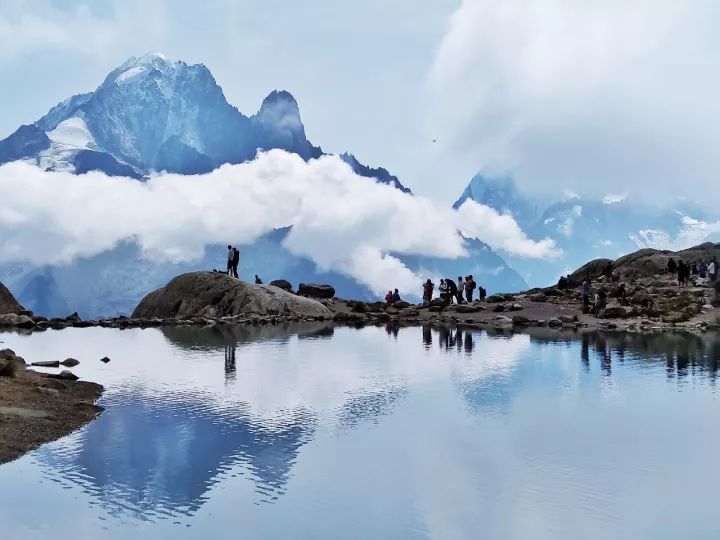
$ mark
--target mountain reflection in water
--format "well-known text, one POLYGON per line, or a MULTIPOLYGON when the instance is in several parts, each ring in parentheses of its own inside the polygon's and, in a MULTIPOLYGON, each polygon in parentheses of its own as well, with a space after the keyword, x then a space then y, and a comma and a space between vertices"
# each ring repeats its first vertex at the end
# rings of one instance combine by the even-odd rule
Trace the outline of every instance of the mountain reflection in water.
POLYGON ((193 516, 212 496, 213 487, 230 478, 242 477, 254 484, 255 504, 274 503, 285 495, 305 445, 382 424, 420 389, 445 379, 473 415, 505 416, 520 397, 570 385, 593 385, 594 375, 611 385, 619 366, 631 363, 633 376, 657 376, 658 368, 669 383, 700 378, 714 384, 720 356, 720 340, 711 335, 607 333, 534 329, 522 333, 471 330, 458 327, 406 327, 391 324, 384 328, 338 329, 320 322, 301 325, 155 329, 135 334, 140 339, 163 338, 155 344, 158 358, 145 358, 131 368, 143 373, 122 373, 126 366, 113 359, 115 381, 106 381, 105 413, 83 430, 30 455, 33 461, 43 466, 46 477, 71 489, 78 486, 110 515, 130 515, 150 522, 176 516, 193 516), (577 365, 578 376, 567 366, 577 365))

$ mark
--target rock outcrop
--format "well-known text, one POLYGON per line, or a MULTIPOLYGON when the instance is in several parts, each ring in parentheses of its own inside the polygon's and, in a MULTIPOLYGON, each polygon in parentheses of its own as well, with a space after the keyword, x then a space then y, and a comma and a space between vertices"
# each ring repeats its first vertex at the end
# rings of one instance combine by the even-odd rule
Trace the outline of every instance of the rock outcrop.
POLYGON ((289 292, 292 292, 292 285, 289 281, 282 279, 277 279, 279 280, 274 280, 270 282, 270 285, 273 286, 280 288, 289 292))
POLYGON ((330 285, 308 284, 300 283, 298 290, 298 295, 314 298, 324 298, 328 299, 334 297, 336 293, 335 289, 330 285))
POLYGON ((0 314, 16 314, 24 309, 16 300, 10 291, 0 282, 0 314))
POLYGON ((133 312, 133 318, 175 318, 182 319, 198 317, 217 317, 247 315, 262 315, 331 318, 333 314, 324 305, 317 301, 295 295, 277 287, 266 285, 257 285, 244 282, 220 273, 208 272, 195 272, 181 275, 170 281, 166 286, 147 295, 139 304, 133 312))

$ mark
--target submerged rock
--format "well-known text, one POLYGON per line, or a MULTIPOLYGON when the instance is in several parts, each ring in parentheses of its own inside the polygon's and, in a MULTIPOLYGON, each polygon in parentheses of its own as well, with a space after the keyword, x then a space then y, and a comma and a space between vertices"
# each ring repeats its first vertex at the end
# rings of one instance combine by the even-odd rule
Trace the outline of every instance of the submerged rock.
POLYGON ((210 272, 195 272, 181 275, 170 281, 166 286, 147 295, 134 310, 132 317, 142 319, 163 318, 186 319, 208 317, 218 317, 242 315, 265 315, 333 318, 330 310, 319 302, 292 294, 278 287, 250 284, 223 274, 210 272))

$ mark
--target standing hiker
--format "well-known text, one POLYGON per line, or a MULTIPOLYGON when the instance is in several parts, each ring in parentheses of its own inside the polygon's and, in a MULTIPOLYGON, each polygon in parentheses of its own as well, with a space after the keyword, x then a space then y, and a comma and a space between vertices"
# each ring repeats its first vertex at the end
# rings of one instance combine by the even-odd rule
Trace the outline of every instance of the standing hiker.
POLYGON ((430 302, 432 299, 434 287, 434 283, 428 278, 423 287, 423 302, 430 302))
POLYGON ((476 288, 476 284, 472 275, 469 275, 466 279, 466 297, 468 303, 472 303, 474 290, 476 288))
POLYGON ((234 252, 234 248, 230 245, 228 245, 227 266, 227 274, 231 276, 233 276, 233 268, 234 252))
POLYGON ((583 282, 581 287, 582 295, 582 300, 583 310, 582 308, 583 313, 587 313, 589 311, 591 282, 590 282, 589 278, 586 277, 583 282))
POLYGON ((454 280, 446 277, 445 281, 449 298, 449 302, 452 303, 457 297, 458 292, 458 288, 454 280))
POLYGON ((232 269, 233 275, 235 278, 239 278, 238 272, 239 258, 239 250, 235 247, 233 247, 232 269))
POLYGON ((457 288, 456 297, 458 305, 464 303, 464 295, 466 284, 462 277, 463 276, 459 276, 457 282, 457 288))

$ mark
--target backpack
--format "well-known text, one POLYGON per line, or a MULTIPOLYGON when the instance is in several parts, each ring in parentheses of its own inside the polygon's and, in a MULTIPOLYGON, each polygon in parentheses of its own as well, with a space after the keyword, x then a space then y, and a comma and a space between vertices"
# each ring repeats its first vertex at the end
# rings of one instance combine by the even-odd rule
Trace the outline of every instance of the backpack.
POLYGON ((238 248, 233 248, 233 263, 235 264, 239 263, 239 250, 236 249, 238 248))

